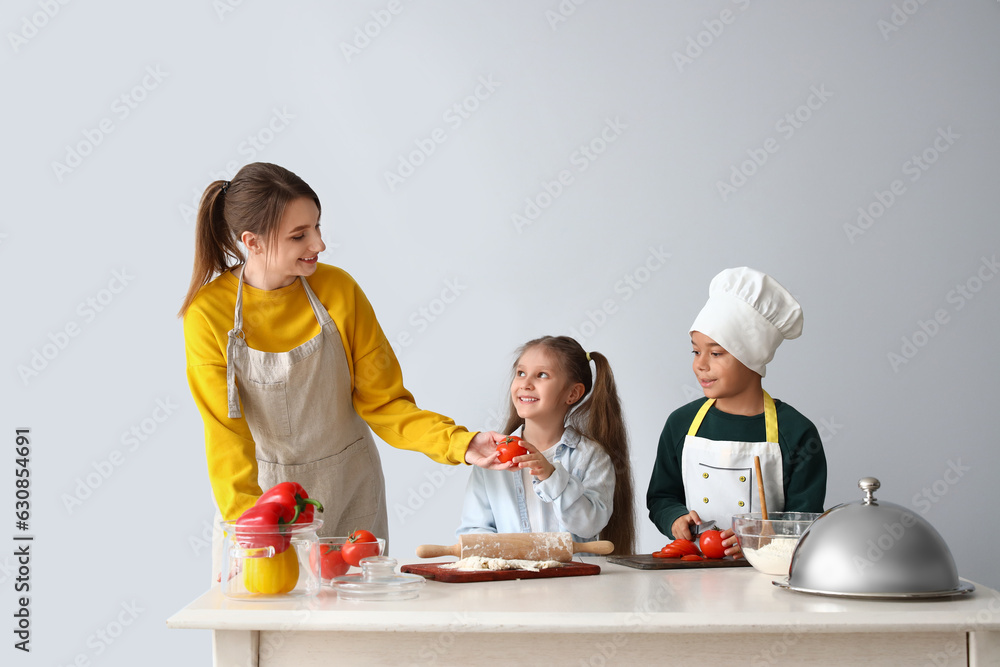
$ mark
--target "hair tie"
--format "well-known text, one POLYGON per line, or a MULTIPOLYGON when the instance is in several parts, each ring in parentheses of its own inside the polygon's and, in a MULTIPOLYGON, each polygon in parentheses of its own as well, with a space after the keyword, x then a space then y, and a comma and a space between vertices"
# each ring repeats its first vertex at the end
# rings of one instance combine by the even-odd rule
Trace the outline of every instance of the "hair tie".
POLYGON ((229 181, 224 181, 221 190, 222 194, 225 194, 228 190, 231 182, 229 181))
POLYGON ((589 352, 587 352, 586 355, 586 360, 589 362, 593 361, 589 352))

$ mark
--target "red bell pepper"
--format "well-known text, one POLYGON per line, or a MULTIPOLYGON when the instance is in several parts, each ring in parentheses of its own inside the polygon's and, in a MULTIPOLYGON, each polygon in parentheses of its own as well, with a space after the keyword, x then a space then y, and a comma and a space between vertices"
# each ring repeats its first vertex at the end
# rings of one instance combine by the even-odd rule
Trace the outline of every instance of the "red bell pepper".
POLYGON ((293 482, 282 482, 269 489, 257 500, 257 504, 269 502, 277 502, 290 509, 293 513, 293 518, 287 523, 308 523, 312 522, 315 510, 323 512, 323 506, 319 501, 310 498, 305 490, 300 484, 293 482))
POLYGON ((258 503, 244 512, 236 522, 236 540, 241 547, 251 549, 262 549, 273 546, 275 554, 281 553, 288 549, 291 538, 285 531, 284 527, 291 523, 293 515, 293 510, 278 502, 258 503))

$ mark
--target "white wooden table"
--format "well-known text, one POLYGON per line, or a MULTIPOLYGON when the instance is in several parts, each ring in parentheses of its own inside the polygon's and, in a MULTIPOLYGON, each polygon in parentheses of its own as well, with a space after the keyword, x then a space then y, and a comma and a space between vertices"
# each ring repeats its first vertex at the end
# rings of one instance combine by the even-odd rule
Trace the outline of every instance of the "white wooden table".
POLYGON ((641 571, 589 558, 602 566, 602 574, 593 576, 455 584, 429 581, 417 599, 391 602, 355 602, 339 600, 334 591, 325 589, 316 599, 281 602, 245 602, 224 599, 217 585, 166 621, 169 627, 213 630, 215 662, 219 667, 289 665, 304 667, 335 664, 348 655, 354 665, 496 665, 500 664, 605 665, 680 664, 681 659, 700 658, 696 664, 771 665, 1000 665, 1000 592, 977 585, 974 593, 952 598, 916 601, 880 601, 814 596, 778 589, 769 577, 749 568, 641 571))

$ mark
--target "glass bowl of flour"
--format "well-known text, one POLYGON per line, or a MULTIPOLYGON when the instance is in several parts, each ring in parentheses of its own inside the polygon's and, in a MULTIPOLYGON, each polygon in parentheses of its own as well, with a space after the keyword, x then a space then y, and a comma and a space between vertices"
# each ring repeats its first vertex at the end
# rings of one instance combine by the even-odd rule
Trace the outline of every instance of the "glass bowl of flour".
POLYGON ((738 514, 733 516, 733 529, 745 558, 758 571, 769 575, 788 576, 792 557, 801 536, 820 514, 816 513, 788 512, 768 512, 768 518, 764 519, 761 513, 738 514))

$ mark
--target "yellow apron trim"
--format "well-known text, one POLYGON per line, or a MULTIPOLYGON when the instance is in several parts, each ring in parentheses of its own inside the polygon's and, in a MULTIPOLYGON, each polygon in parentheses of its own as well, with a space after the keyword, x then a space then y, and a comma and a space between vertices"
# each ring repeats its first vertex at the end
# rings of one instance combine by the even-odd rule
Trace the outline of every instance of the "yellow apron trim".
MULTIPOLYGON (((776 408, 773 400, 767 392, 762 390, 764 399, 764 410, 765 422, 766 442, 778 444, 778 428, 777 423, 776 408)), ((701 406, 696 415, 689 428, 688 435, 692 437, 696 435, 707 412, 714 403, 716 399, 709 399, 701 406)))
POLYGON ((700 408, 692 422, 687 435, 692 436, 696 436, 698 430, 705 416, 710 408, 714 403, 716 399, 709 399, 700 408))
POLYGON ((779 440, 777 420, 776 412, 776 408, 773 400, 767 392, 762 390, 764 398, 764 409, 766 437, 766 442, 777 444, 779 440))

